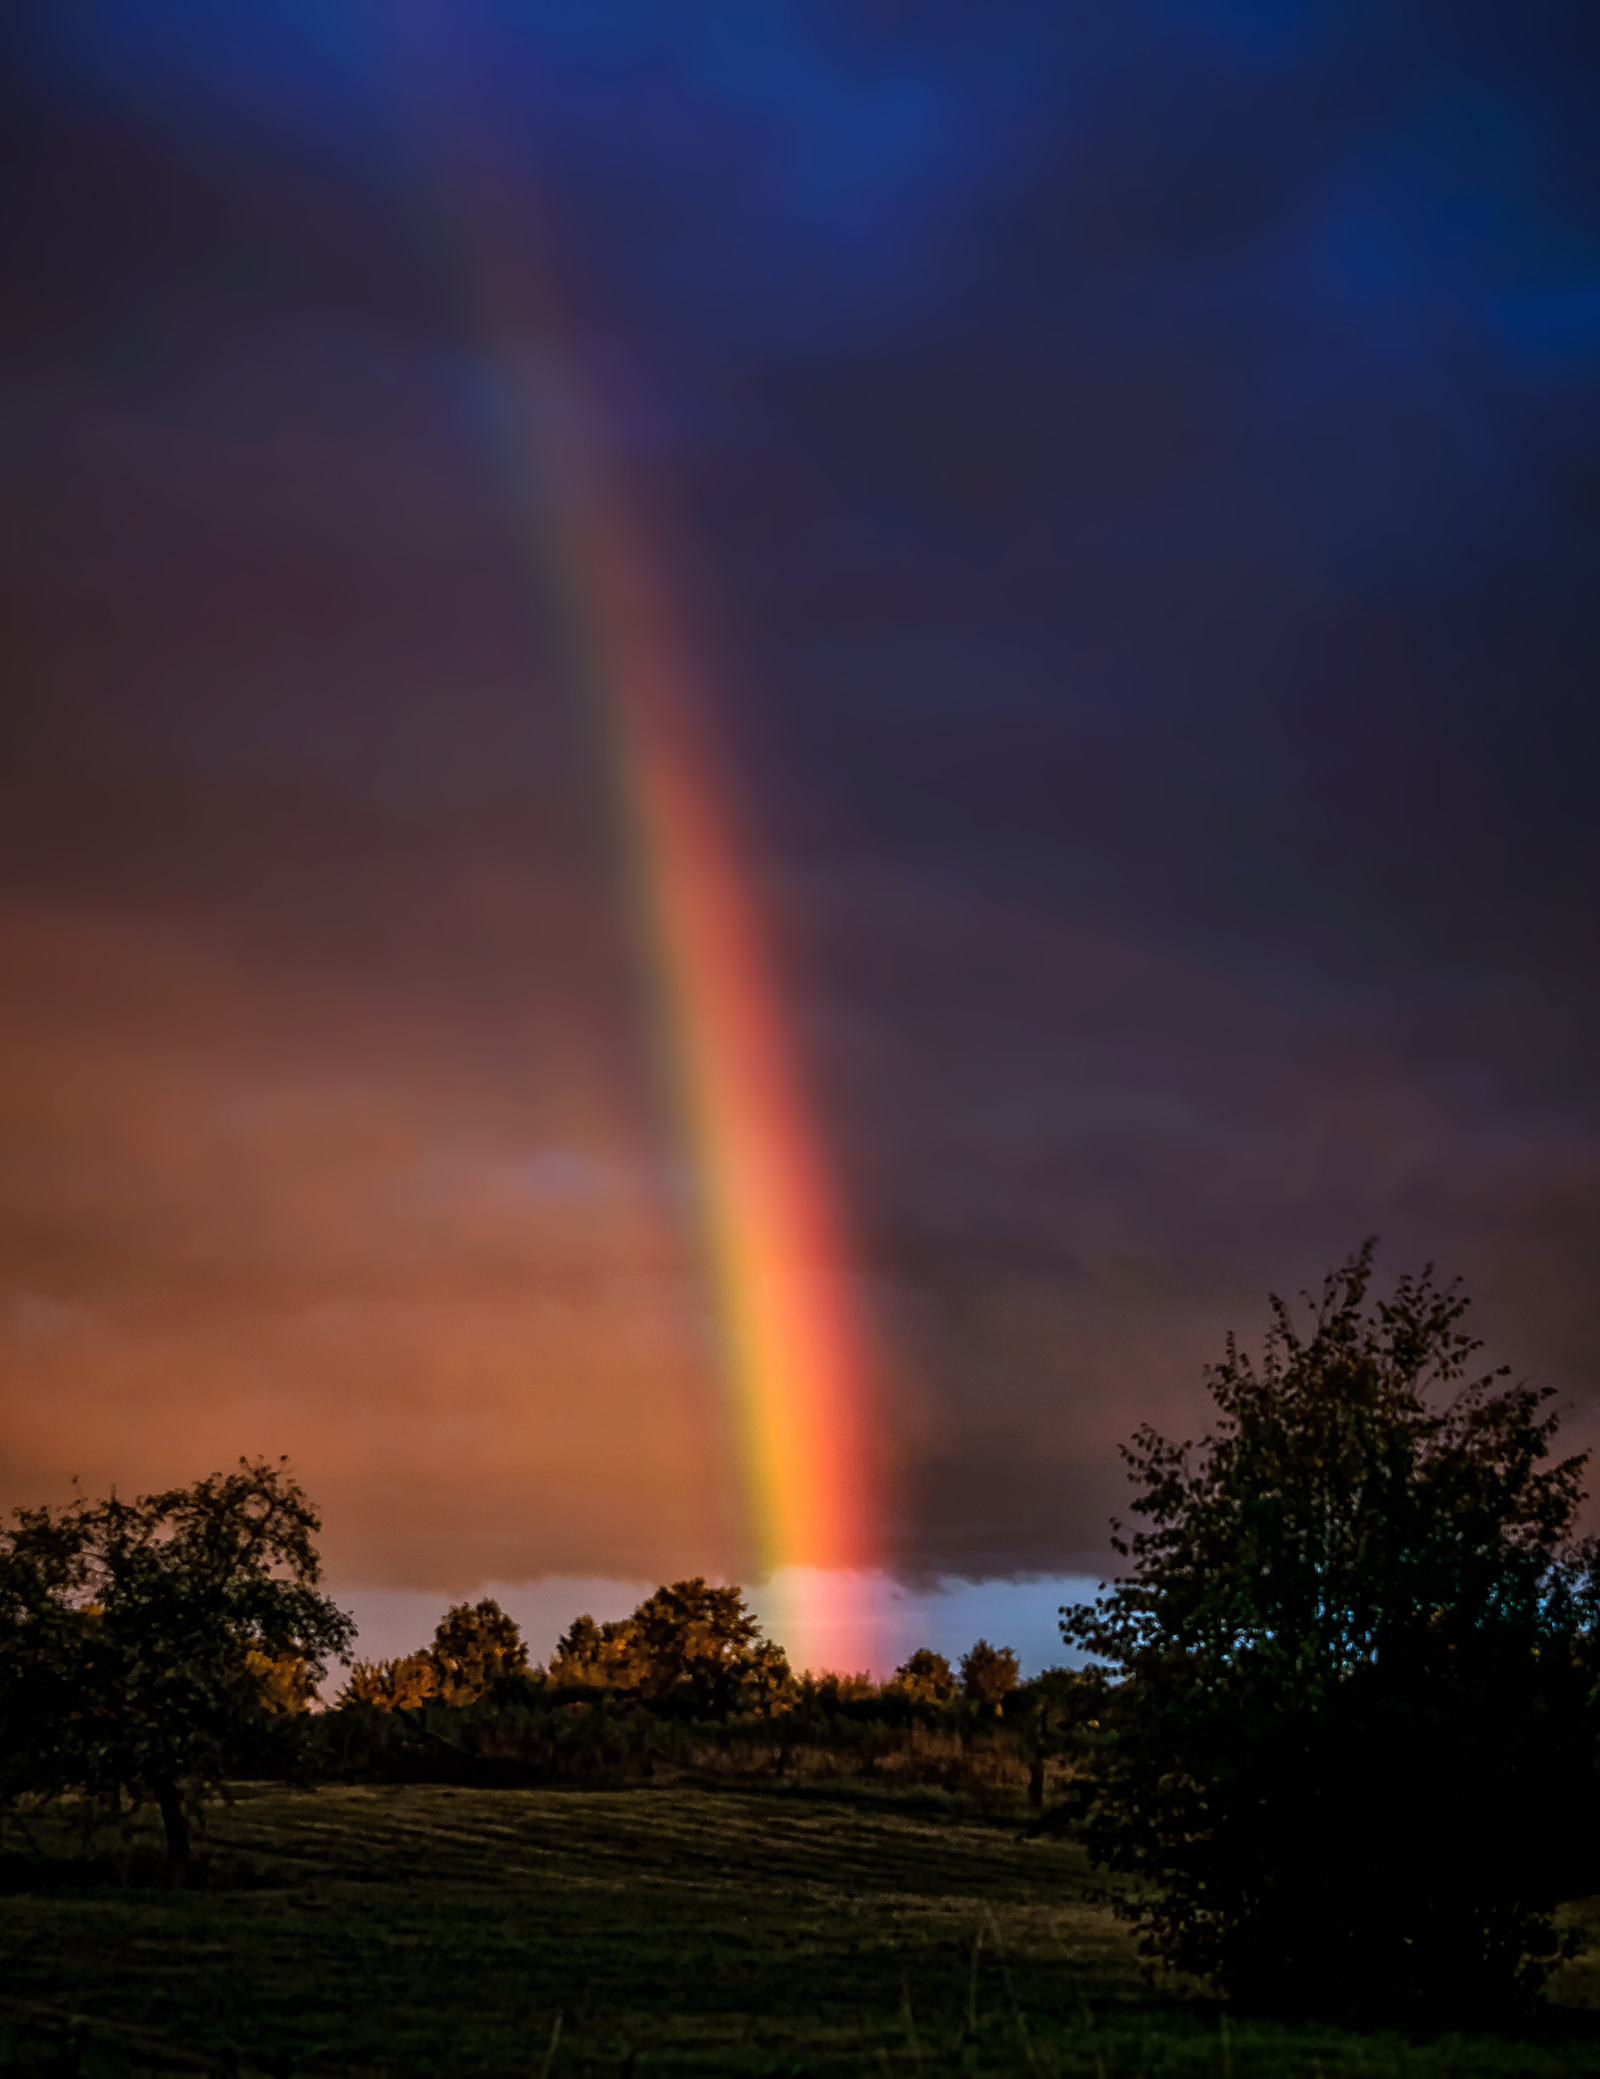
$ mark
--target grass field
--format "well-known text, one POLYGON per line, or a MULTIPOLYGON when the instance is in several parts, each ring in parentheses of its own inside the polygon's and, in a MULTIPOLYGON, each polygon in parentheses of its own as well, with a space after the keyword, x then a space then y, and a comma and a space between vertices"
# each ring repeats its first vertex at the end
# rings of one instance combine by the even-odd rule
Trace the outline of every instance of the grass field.
MULTIPOLYGON (((1234 2079, 1263 2075, 1600 2074, 1600 2040, 1585 2012, 1558 2012, 1525 2043, 1458 2037, 1428 2043, 1229 2021, 1216 2005, 1144 1979, 1121 1926, 1097 1899, 1079 1851, 931 1793, 822 1794, 804 1785, 713 1789, 678 1786, 602 1791, 246 1787, 209 1818, 211 1869, 205 1888, 70 1881, 16 1855, 0 1865, 0 2069, 96 2075, 153 2070, 331 2074, 874 2073, 1202 2074, 1234 2079)), ((1582 2000, 1589 1978, 1574 1966, 1559 1990, 1582 2000)))

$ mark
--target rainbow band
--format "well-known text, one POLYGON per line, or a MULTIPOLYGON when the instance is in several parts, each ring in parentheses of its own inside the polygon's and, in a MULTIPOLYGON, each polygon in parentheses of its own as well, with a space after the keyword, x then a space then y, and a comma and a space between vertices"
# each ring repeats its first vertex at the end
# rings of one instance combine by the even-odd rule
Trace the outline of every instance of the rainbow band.
POLYGON ((471 296, 508 411, 501 441, 519 493, 550 520, 530 546, 537 564, 554 563, 586 657, 591 695, 608 723, 618 791, 629 827, 659 1000, 671 1039, 680 1123, 691 1158, 716 1314, 722 1381, 739 1447, 748 1531, 757 1566, 788 1590, 772 1630, 796 1666, 863 1670, 875 1659, 873 1591, 879 1518, 868 1404, 870 1368, 849 1295, 847 1258, 820 1137, 803 1092, 725 786, 706 734, 707 689, 637 500, 629 501, 605 454, 552 287, 555 270, 531 263, 527 194, 497 155, 490 95, 463 38, 421 14, 403 10, 384 37, 384 58, 407 101, 470 273, 471 296))
POLYGON ((760 1570, 827 1570, 803 1575, 779 1623, 795 1663, 865 1668, 872 1654, 870 1609, 851 1610, 852 1585, 837 1572, 872 1566, 877 1522, 866 1408, 868 1363, 848 1296, 844 1251, 818 1135, 805 1100, 714 757, 702 736, 699 674, 658 575, 614 490, 579 444, 548 429, 540 447, 555 504, 566 576, 580 603, 594 677, 610 717, 622 791, 637 842, 641 883, 716 1296, 725 1384, 740 1445, 750 1530, 760 1570))

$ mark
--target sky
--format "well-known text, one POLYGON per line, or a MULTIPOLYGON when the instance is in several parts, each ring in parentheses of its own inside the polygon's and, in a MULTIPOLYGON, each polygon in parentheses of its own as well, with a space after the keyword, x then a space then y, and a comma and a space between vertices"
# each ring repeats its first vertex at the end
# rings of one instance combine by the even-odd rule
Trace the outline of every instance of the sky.
POLYGON ((749 1579, 757 1551, 710 1335, 693 1148, 675 1114, 609 715, 580 654, 598 613, 553 545, 565 518, 525 398, 561 386, 687 634, 707 767, 836 1207, 876 1454, 876 1567, 923 1628, 1024 1629, 1037 1662, 1064 1584, 1102 1573, 1133 1428, 1202 1433, 1205 1363, 1374 1233, 1383 1277, 1428 1261, 1465 1280, 1489 1355, 1556 1391, 1574 1443, 1600 1442, 1596 670, 1600 655, 1600 24, 1578 6, 1266 1, 777 4, 777 0, 269 0, 242 12, 177 0, 19 0, 3 20, 5 705, 0 763, 0 1504, 190 1480, 245 1453, 287 1454, 322 1510, 329 1579, 372 1623, 494 1584, 541 1612, 563 1582, 599 1603, 685 1572, 749 1579))

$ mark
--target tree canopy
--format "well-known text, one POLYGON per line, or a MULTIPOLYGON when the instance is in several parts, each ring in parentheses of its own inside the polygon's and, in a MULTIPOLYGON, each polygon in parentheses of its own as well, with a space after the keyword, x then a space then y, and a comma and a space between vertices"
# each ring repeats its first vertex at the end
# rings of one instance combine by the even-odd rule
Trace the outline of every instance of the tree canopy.
POLYGON ((0 1789, 7 1796, 82 1788, 95 1795, 153 1798, 161 1811, 170 1855, 179 1862, 190 1852, 185 1801, 216 1781, 252 1715, 299 1701, 353 1636, 353 1623, 317 1590, 321 1567, 313 1542, 321 1523, 283 1463, 240 1461, 238 1470, 133 1500, 79 1498, 60 1510, 19 1508, 0 1538, 0 1720, 6 1728, 0 1789))
POLYGON ((528 1654, 515 1621, 491 1598, 482 1598, 474 1606, 464 1603, 450 1607, 436 1630, 432 1651, 438 1679, 438 1693, 447 1701, 473 1701, 488 1692, 497 1681, 527 1672, 528 1654))
POLYGON ((1460 1326, 1467 1300, 1423 1272, 1373 1304, 1371 1244, 1330 1277, 1305 1323, 1275 1296, 1260 1368, 1231 1340, 1209 1379, 1216 1421, 1197 1449, 1142 1427, 1125 1453, 1141 1526, 1114 1541, 1130 1568, 1098 1601, 1063 1612, 1063 1633, 1115 1678, 1085 1778, 1087 1840, 1100 1862, 1144 1881, 1132 1910, 1149 1948, 1256 2004, 1361 2017, 1495 2014, 1532 1986, 1552 1952, 1551 1909, 1594 1881, 1597 1569, 1593 1547, 1573 1540, 1585 1458, 1549 1458, 1557 1421, 1546 1392, 1493 1372, 1465 1379, 1479 1346, 1460 1326))
POLYGON ((528 1673, 528 1654, 517 1623, 490 1597, 449 1607, 439 1624, 430 1646, 399 1659, 371 1662, 358 1660, 351 1668, 338 1701, 407 1710, 435 1700, 454 1705, 471 1704, 491 1692, 499 1681, 528 1673))
POLYGON ((1005 1697, 1016 1689, 1020 1679, 1017 1655, 1012 1648, 997 1648, 981 1637, 959 1662, 963 1694, 971 1701, 1001 1705, 1005 1697))
POLYGON ((893 1685, 915 1701, 939 1704, 947 1703, 956 1694, 956 1678, 946 1657, 929 1647, 916 1650, 894 1671, 893 1685))
POLYGON ((711 1586, 700 1576, 660 1586, 628 1618, 597 1624, 591 1616, 580 1616, 560 1639, 548 1672, 554 1680, 625 1688, 652 1702, 677 1701, 692 1709, 721 1716, 733 1710, 757 1708, 786 1685, 790 1673, 782 1650, 764 1637, 738 1586, 711 1586))

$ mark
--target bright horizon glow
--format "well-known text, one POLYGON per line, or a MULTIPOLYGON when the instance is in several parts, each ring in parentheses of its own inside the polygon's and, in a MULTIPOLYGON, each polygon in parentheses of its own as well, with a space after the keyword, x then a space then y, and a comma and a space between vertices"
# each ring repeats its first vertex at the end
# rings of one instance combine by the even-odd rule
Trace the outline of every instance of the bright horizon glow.
MULTIPOLYGON (((984 1581, 944 1578, 925 1589, 912 1589, 881 1572, 854 1584, 854 1607, 873 1611, 877 1629, 877 1652, 852 1672, 866 1671, 881 1682, 918 1647, 929 1646, 954 1662, 981 1636, 1017 1651, 1025 1678, 1048 1666, 1076 1663, 1060 1639, 1056 1615, 1061 1604, 1092 1598, 1099 1584, 1096 1576, 1059 1575, 984 1581)), ((487 1580, 463 1596, 420 1590, 329 1586, 334 1601, 354 1612, 360 1629, 355 1651, 363 1658, 395 1658, 426 1646, 448 1605, 492 1596, 519 1624, 532 1662, 547 1662, 557 1640, 577 1615, 587 1613, 601 1622, 628 1616, 657 1583, 592 1576, 552 1576, 519 1584, 487 1580)), ((745 1585, 745 1596, 769 1636, 787 1648, 786 1611, 798 1605, 811 1610, 824 1665, 840 1666, 840 1656, 829 1656, 824 1610, 828 1584, 779 1579, 745 1585)), ((330 1670, 329 1695, 338 1686, 337 1672, 330 1670)))

